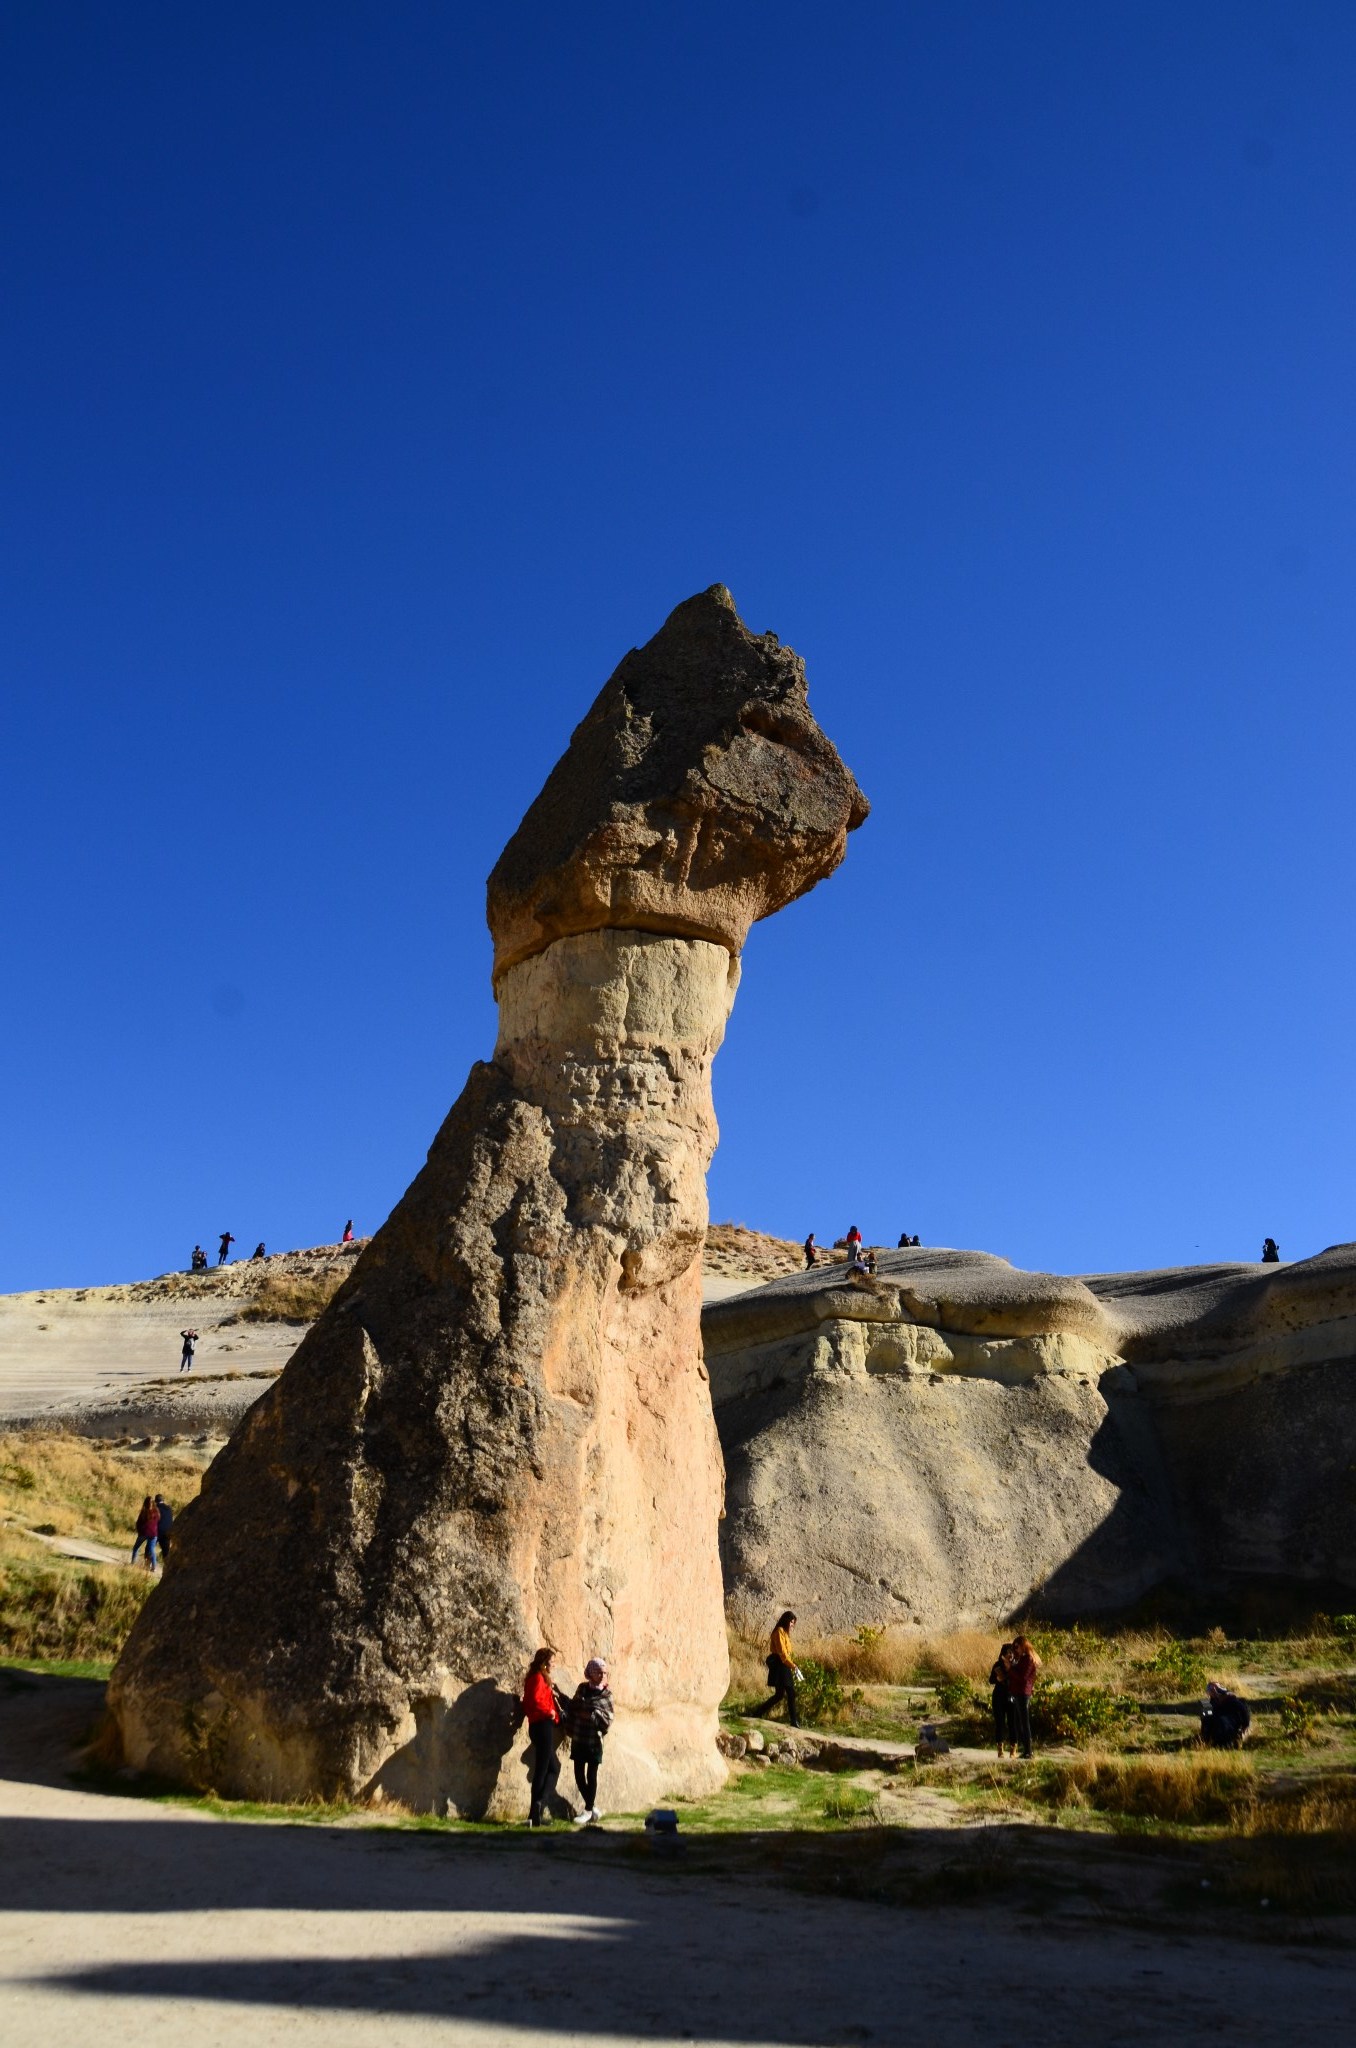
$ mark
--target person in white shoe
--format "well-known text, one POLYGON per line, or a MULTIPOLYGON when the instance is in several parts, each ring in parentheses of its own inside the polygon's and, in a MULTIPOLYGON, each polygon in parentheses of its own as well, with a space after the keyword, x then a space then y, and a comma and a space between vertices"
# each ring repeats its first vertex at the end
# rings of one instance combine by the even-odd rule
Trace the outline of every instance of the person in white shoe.
POLYGON ((586 1663, 584 1679, 571 1699, 567 1720, 571 1738, 571 1753, 576 1784, 583 1802, 583 1809, 575 1818, 576 1825, 595 1822, 601 1817, 597 1804, 598 1774, 602 1759, 604 1738, 612 1723, 615 1705, 608 1685, 607 1667, 601 1660, 595 1658, 586 1663))

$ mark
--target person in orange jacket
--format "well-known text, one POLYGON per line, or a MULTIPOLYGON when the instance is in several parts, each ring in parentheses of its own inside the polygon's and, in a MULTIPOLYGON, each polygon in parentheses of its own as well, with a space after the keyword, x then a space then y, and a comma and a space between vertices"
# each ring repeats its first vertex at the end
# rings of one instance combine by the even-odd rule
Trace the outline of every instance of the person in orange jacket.
POLYGON ((561 1718, 560 1706, 550 1675, 555 1652, 549 1647, 541 1647, 535 1654, 525 1680, 522 1706, 527 1722, 532 1755, 531 1772, 531 1797, 529 1826, 534 1827, 550 1824, 545 1805, 554 1792, 559 1773, 556 1745, 561 1718))

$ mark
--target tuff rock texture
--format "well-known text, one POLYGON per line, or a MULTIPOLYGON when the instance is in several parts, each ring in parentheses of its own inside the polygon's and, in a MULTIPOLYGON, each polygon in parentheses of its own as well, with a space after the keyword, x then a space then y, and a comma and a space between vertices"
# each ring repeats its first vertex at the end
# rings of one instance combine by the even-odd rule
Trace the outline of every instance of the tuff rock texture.
POLYGON ((737 955, 752 924, 808 890, 841 861, 847 834, 867 816, 867 802, 808 710, 803 662, 773 635, 753 636, 741 623, 728 590, 718 585, 678 607, 655 638, 627 655, 604 688, 491 872, 487 910, 495 941, 495 976, 564 935, 601 928, 654 930, 711 939, 737 955))
POLYGON ((830 872, 866 805, 806 708, 803 671, 793 655, 744 631, 723 588, 688 602, 608 685, 497 868, 489 892, 501 1023, 493 1061, 475 1066, 417 1178, 277 1382, 246 1415, 178 1525, 168 1571, 131 1635, 108 1692, 129 1762, 180 1781, 268 1799, 386 1793, 419 1808, 504 1817, 526 1811, 527 1771, 512 1711, 531 1650, 549 1640, 571 1687, 593 1653, 610 1660, 618 1712, 605 1763, 606 1804, 624 1809, 719 1782, 715 1716, 727 1674, 717 1536, 723 1474, 700 1347, 701 1249, 707 1218, 704 1174, 716 1139, 709 1078, 738 979, 737 950, 748 924, 830 872))
POLYGON ((876 1279, 850 1282, 841 1265, 799 1274, 706 1306, 705 1350, 728 1475, 722 1546, 728 1597, 736 1617, 761 1630, 767 1610, 791 1605, 806 1626, 828 1632, 892 1623, 943 1629, 1000 1622, 1024 1610, 1069 1617, 1115 1612, 1169 1583, 1228 1598, 1261 1585, 1344 1599, 1356 1585, 1356 1244, 1290 1266, 1243 1265, 1077 1278, 1023 1272, 988 1254, 928 1249, 883 1252, 876 1279))

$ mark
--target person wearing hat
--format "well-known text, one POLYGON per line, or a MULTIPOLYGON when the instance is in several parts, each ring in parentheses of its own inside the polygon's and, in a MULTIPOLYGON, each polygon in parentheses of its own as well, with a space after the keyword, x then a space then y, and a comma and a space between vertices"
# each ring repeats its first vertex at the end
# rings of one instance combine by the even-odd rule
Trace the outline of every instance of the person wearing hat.
POLYGON ((607 1667, 601 1659, 593 1658, 586 1664, 584 1678, 570 1702, 568 1725, 571 1737, 571 1753, 576 1784, 583 1802, 583 1810, 574 1817, 576 1825, 596 1822, 602 1817, 596 1803, 598 1775, 602 1759, 604 1738, 612 1723, 615 1705, 608 1684, 607 1667))

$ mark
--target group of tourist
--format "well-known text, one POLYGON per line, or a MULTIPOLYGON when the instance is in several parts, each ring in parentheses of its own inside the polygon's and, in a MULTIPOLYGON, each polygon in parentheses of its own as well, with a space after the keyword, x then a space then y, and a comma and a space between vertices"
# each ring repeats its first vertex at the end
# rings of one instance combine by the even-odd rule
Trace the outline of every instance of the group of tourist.
POLYGON ((989 1674, 993 1718, 998 1757, 1008 1755, 1030 1759, 1032 1754, 1031 1702, 1041 1661, 1025 1634, 1020 1634, 1011 1641, 1002 1644, 989 1674))
MULTIPOLYGON (((190 1269, 193 1273, 206 1272, 209 1266, 208 1254, 201 1245, 195 1243, 191 1256, 190 1269)), ((229 1262, 230 1247, 236 1242, 234 1235, 227 1230, 220 1234, 217 1264, 219 1268, 229 1262)), ((353 1219, 346 1220, 340 1243, 347 1245, 355 1242, 353 1219)), ((267 1258, 265 1241, 260 1240, 251 1256, 252 1261, 267 1258)))
MULTIPOLYGON (((876 1252, 864 1250, 862 1235, 858 1227, 853 1223, 844 1238, 834 1248, 845 1248, 848 1255, 848 1268, 850 1273, 862 1272, 875 1274, 877 1266, 876 1252)), ((806 1270, 814 1267, 820 1262, 820 1249, 812 1230, 804 1241, 803 1250, 806 1270)), ((920 1248, 920 1237, 906 1233, 900 1234, 898 1248, 920 1248)))
POLYGON ((556 1653, 550 1646, 536 1651, 525 1680, 520 1710, 527 1723, 531 1756, 530 1812, 528 1826, 535 1828, 551 1824, 551 1808, 560 1768, 556 1747, 563 1735, 570 1743, 575 1781, 582 1803, 581 1811, 571 1817, 576 1825, 597 1823, 602 1815, 597 1803, 598 1774, 602 1761, 604 1739, 613 1722, 614 1706, 605 1662, 594 1657, 585 1664, 584 1679, 570 1697, 553 1684, 551 1674, 556 1653))
POLYGON ((153 1496, 146 1496, 136 1520, 134 1541, 130 1561, 135 1565, 139 1554, 144 1549, 145 1568, 153 1573, 157 1560, 157 1549, 162 1567, 169 1553, 174 1519, 173 1509, 160 1493, 153 1496))

